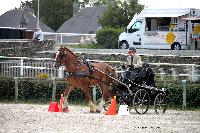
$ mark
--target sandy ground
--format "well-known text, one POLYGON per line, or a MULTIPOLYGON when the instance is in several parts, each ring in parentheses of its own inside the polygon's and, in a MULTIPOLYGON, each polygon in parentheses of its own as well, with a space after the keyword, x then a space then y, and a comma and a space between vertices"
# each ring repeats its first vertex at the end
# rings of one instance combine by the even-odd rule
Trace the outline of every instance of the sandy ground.
POLYGON ((70 113, 48 112, 48 105, 43 105, 21 104, 4 104, 0 103, 0 133, 23 133, 21 132, 30 133, 42 132, 55 133, 59 133, 63 132, 68 133, 122 133, 132 132, 130 133, 139 132, 152 132, 150 133, 159 132, 168 133, 172 132, 189 133, 200 133, 200 111, 191 112, 193 111, 179 111, 169 110, 164 114, 159 115, 155 114, 153 110, 150 110, 147 114, 143 115, 139 115, 134 112, 130 115, 122 116, 118 115, 110 116, 102 114, 94 113, 89 113, 89 108, 80 106, 70 106, 70 113))

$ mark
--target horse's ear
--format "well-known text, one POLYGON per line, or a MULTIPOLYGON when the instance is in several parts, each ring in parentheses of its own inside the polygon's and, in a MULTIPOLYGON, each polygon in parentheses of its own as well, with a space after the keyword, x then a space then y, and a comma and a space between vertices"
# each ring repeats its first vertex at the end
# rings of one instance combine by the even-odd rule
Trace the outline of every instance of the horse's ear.
POLYGON ((68 46, 63 47, 65 48, 65 50, 69 49, 66 47, 68 46))
POLYGON ((68 50, 68 49, 65 45, 64 50, 68 50))

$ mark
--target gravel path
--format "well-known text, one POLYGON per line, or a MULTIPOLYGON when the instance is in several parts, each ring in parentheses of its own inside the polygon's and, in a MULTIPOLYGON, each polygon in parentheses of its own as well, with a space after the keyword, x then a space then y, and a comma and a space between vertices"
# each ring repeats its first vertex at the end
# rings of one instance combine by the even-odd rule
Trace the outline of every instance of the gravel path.
POLYGON ((86 107, 78 106, 70 106, 70 112, 66 113, 48 112, 48 105, 43 105, 21 104, 4 104, 0 103, 0 133, 10 133, 35 132, 44 132, 59 133, 63 132, 68 133, 68 132, 73 133, 115 133, 140 132, 138 133, 145 132, 159 133, 162 132, 167 133, 171 132, 190 133, 200 133, 200 111, 191 112, 193 111, 179 111, 169 110, 164 114, 158 115, 151 111, 144 115, 139 115, 135 113, 127 116, 118 116, 120 115, 112 116, 106 116, 108 115, 94 113, 94 114, 87 112, 90 110, 86 107))

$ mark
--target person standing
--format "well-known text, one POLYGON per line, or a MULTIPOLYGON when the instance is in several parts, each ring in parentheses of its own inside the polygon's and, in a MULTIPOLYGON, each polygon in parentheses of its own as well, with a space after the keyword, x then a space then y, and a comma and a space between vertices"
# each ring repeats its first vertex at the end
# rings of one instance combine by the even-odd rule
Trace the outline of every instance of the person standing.
POLYGON ((40 42, 41 43, 44 39, 43 33, 41 29, 38 27, 37 26, 33 35, 33 40, 36 42, 40 42))

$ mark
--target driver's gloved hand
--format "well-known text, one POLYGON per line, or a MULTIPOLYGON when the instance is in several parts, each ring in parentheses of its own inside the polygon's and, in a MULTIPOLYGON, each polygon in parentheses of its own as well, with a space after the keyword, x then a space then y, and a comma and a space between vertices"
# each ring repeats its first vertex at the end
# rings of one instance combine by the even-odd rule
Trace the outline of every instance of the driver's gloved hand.
POLYGON ((123 69, 127 68, 126 67, 124 64, 120 67, 123 69))

